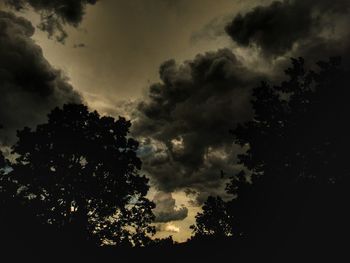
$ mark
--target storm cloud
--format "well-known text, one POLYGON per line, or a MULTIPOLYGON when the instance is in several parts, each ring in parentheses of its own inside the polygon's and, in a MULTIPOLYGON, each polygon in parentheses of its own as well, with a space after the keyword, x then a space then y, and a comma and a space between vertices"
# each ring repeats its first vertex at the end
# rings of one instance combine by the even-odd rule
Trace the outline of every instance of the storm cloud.
POLYGON ((265 6, 258 6, 245 14, 238 14, 226 27, 226 31, 231 38, 237 43, 243 46, 256 46, 262 50, 265 54, 275 56, 282 55, 289 51, 299 44, 303 44, 307 40, 312 39, 315 41, 325 37, 326 30, 330 32, 335 30, 335 27, 339 21, 339 17, 348 15, 350 4, 349 0, 336 0, 332 1, 324 0, 286 0, 282 1, 275 1, 269 5, 265 6))
POLYGON ((45 120, 47 113, 53 108, 69 102, 81 102, 82 100, 80 96, 72 87, 62 72, 52 67, 44 57, 41 48, 36 44, 32 38, 35 30, 31 22, 25 19, 8 12, 0 11, 0 90, 1 94, 0 99, 0 122, 4 128, 0 132, 1 144, 8 144, 13 143, 16 134, 16 130, 28 126, 32 126, 45 120))
POLYGON ((198 204, 202 203, 208 195, 223 195, 227 178, 233 175, 242 168, 236 162, 236 156, 244 150, 233 144, 231 136, 228 131, 238 123, 244 122, 252 118, 251 99, 251 90, 267 77, 278 82, 283 78, 283 71, 290 62, 289 57, 301 56, 311 63, 333 56, 342 56, 345 64, 349 62, 349 12, 350 2, 345 0, 327 1, 323 0, 289 1, 274 1, 268 5, 258 6, 243 14, 235 15, 225 29, 228 34, 237 45, 229 48, 197 55, 194 59, 179 64, 170 59, 160 66, 159 73, 161 81, 150 86, 147 99, 138 105, 139 115, 134 124, 134 133, 141 138, 142 146, 141 152, 145 171, 150 175, 158 189, 168 192, 181 189, 195 198, 198 204), (242 47, 247 50, 258 51, 257 61, 263 61, 267 67, 263 71, 253 63, 245 63, 247 53, 242 53, 242 47))
POLYGON ((188 210, 187 208, 183 206, 179 207, 176 206, 175 202, 176 202, 171 193, 162 192, 158 192, 153 199, 153 201, 156 205, 156 207, 153 211, 156 217, 155 222, 158 223, 163 223, 173 221, 177 221, 182 220, 186 218, 188 214, 188 210))
POLYGON ((161 82, 151 85, 148 99, 140 103, 138 107, 140 114, 138 120, 134 124, 134 135, 148 139, 142 140, 143 150, 141 154, 145 170, 150 174, 158 188, 164 191, 172 191, 176 189, 187 189, 203 201, 208 194, 222 193, 227 178, 239 169, 235 163, 235 154, 240 151, 237 146, 233 145, 229 129, 234 127, 239 122, 245 121, 251 118, 250 96, 251 88, 257 85, 264 76, 246 68, 229 49, 223 49, 198 55, 192 60, 187 61, 179 65, 173 60, 167 61, 161 65, 159 70, 161 82))
POLYGON ((52 0, 48 1, 36 0, 4 0, 6 4, 10 7, 14 8, 19 11, 24 9, 31 8, 36 12, 40 14, 41 20, 40 24, 38 26, 41 30, 46 31, 50 37, 54 37, 58 41, 63 42, 67 36, 67 34, 64 28, 66 24, 76 27, 79 25, 82 20, 85 13, 86 6, 89 4, 94 5, 98 0, 52 0))

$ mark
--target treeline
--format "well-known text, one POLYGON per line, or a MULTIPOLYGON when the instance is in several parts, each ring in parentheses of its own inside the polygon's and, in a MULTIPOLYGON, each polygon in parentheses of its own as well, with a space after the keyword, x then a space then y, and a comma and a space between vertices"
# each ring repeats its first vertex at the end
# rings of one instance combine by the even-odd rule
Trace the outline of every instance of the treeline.
POLYGON ((62 109, 56 108, 48 116, 48 122, 39 126, 34 130, 25 128, 17 134, 18 140, 12 148, 10 161, 0 156, 1 173, 0 182, 0 240, 3 253, 12 256, 13 261, 31 256, 47 260, 66 259, 106 261, 112 259, 121 262, 145 261, 194 262, 220 260, 247 262, 266 259, 289 262, 324 259, 337 260, 346 254, 349 232, 349 173, 350 129, 349 120, 350 106, 349 71, 342 67, 340 57, 317 63, 317 68, 308 70, 303 59, 292 59, 292 66, 285 70, 287 78, 280 85, 272 86, 266 82, 254 89, 252 105, 255 113, 251 121, 243 123, 231 131, 234 142, 247 150, 237 158, 244 169, 231 178, 226 190, 233 198, 225 201, 220 197, 209 197, 203 206, 203 211, 196 216, 196 221, 192 228, 194 235, 186 244, 175 244, 172 239, 152 240, 155 229, 152 225, 154 204, 145 197, 149 188, 147 179, 140 174, 141 161, 137 156, 138 142, 129 136, 130 123, 122 118, 101 117, 97 112, 90 112, 85 105, 66 104, 62 109))
POLYGON ((232 200, 225 201, 218 197, 209 197, 203 207, 203 212, 196 215, 196 224, 192 226, 195 235, 194 239, 215 241, 219 237, 227 237, 238 244, 243 259, 273 259, 284 262, 327 260, 338 262, 349 256, 347 252, 350 220, 350 171, 348 162, 350 147, 349 103, 350 93, 349 71, 341 67, 341 59, 336 57, 318 63, 316 69, 307 69, 302 58, 292 60, 292 66, 284 71, 288 78, 279 85, 273 86, 264 82, 254 90, 252 103, 255 114, 252 120, 239 126, 231 131, 235 143, 247 149, 244 153, 238 156, 239 162, 243 167, 241 172, 232 177, 226 189, 227 193, 232 195, 232 200))
POLYGON ((17 133, 17 143, 11 147, 11 161, 1 157, 0 201, 1 215, 1 247, 16 251, 29 248, 39 254, 49 250, 56 249, 75 253, 80 249, 108 244, 122 246, 144 246, 151 242, 151 237, 155 230, 150 224, 154 219, 152 211, 154 204, 145 197, 149 189, 148 179, 140 175, 141 161, 137 156, 138 142, 128 136, 130 123, 123 118, 116 120, 110 117, 102 117, 96 112, 89 112, 85 105, 68 104, 61 109, 56 108, 48 116, 48 122, 38 126, 34 131, 26 127, 17 133))

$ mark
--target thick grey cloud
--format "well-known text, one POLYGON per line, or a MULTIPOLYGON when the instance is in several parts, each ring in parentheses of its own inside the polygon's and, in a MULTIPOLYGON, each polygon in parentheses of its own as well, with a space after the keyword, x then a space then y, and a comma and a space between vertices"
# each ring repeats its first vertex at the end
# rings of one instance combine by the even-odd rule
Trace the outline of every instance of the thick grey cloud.
POLYGON ((224 49, 197 55, 193 60, 187 61, 179 65, 173 60, 167 61, 160 66, 160 74, 161 82, 151 86, 149 90, 149 99, 139 104, 140 116, 134 124, 134 134, 141 137, 148 138, 143 141, 143 151, 139 154, 143 157, 144 169, 151 175, 159 189, 166 191, 171 191, 175 189, 190 189, 201 196, 200 200, 204 199, 203 195, 222 193, 227 177, 233 174, 239 169, 235 163, 235 157, 239 147, 233 145, 229 129, 234 127, 237 123, 248 120, 252 114, 250 103, 250 91, 262 79, 261 75, 244 67, 230 50, 224 49), (221 177, 221 169, 226 174, 221 177))
MULTIPOLYGON (((141 155, 144 161, 144 168, 151 175, 159 189, 166 191, 180 189, 185 190, 188 195, 195 196, 198 203, 203 202, 208 195, 224 194, 225 179, 240 169, 236 162, 236 156, 242 149, 232 143, 232 139, 228 131, 238 123, 251 119, 250 91, 265 77, 255 71, 254 64, 245 64, 233 53, 241 51, 233 47, 233 50, 225 49, 198 55, 193 59, 179 65, 173 60, 166 61, 161 65, 159 70, 161 82, 154 84, 149 88, 148 99, 138 105, 140 113, 134 127, 134 133, 144 139, 141 155), (225 173, 222 179, 221 170, 225 173)), ((343 0, 328 1, 324 0, 318 1, 306 0, 286 1, 255 7, 244 15, 238 15, 225 27, 228 34, 242 47, 254 50, 258 47, 258 60, 263 61, 269 67, 264 70, 271 80, 279 80, 283 75, 283 71, 289 63, 289 56, 303 56, 311 63, 332 56, 340 55, 344 57, 345 63, 349 62, 350 36, 348 28, 350 2, 343 0)))
POLYGON ((176 207, 175 200, 172 196, 172 194, 170 193, 162 192, 158 192, 153 199, 153 201, 156 205, 156 207, 153 211, 156 217, 155 222, 162 223, 173 221, 177 221, 182 220, 186 218, 188 214, 188 210, 185 206, 179 207, 181 208, 176 207))
POLYGON ((7 5, 16 9, 16 10, 20 10, 25 9, 29 7, 33 9, 40 14, 41 18, 41 23, 39 24, 39 28, 47 32, 50 37, 56 36, 55 37, 57 41, 63 42, 68 35, 64 29, 64 25, 67 24, 77 27, 82 20, 85 13, 86 5, 91 4, 95 4, 98 0, 52 0, 48 1, 38 0, 4 0, 7 5))
POLYGON ((282 55, 293 48, 297 44, 311 37, 321 36, 325 28, 332 30, 337 22, 340 14, 348 16, 350 1, 346 0, 285 0, 283 1, 276 1, 267 6, 259 6, 244 15, 240 14, 235 17, 226 27, 226 31, 232 39, 241 45, 246 46, 256 45, 257 47, 261 48, 264 53, 270 55, 282 55))
POLYGON ((14 142, 16 130, 27 126, 31 126, 45 120, 47 113, 53 108, 67 102, 81 102, 81 98, 79 94, 75 92, 62 72, 52 67, 44 57, 41 49, 31 38, 34 32, 34 28, 28 20, 18 17, 12 13, 0 11, 0 119, 0 123, 5 127, 0 132, 1 143, 6 144, 14 142))

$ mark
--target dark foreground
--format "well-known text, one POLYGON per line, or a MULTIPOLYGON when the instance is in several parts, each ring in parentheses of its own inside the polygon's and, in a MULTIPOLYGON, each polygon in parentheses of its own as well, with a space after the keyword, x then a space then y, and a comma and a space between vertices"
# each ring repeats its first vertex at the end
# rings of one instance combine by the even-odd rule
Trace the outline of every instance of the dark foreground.
MULTIPOLYGON (((106 246, 98 248, 87 245, 82 245, 72 239, 64 239, 60 237, 53 238, 52 233, 48 232, 37 235, 34 241, 30 241, 27 235, 14 235, 4 243, 1 244, 1 262, 118 262, 122 263, 137 262, 177 262, 181 263, 194 262, 320 262, 347 262, 349 247, 349 239, 342 239, 338 236, 324 235, 321 230, 317 235, 309 236, 301 236, 297 233, 291 233, 282 239, 275 239, 275 237, 261 238, 257 237, 255 241, 249 241, 241 239, 222 239, 218 238, 197 240, 191 240, 186 243, 176 244, 159 244, 144 248, 120 248, 106 246)), ((27 229, 27 233, 31 231, 27 229)))

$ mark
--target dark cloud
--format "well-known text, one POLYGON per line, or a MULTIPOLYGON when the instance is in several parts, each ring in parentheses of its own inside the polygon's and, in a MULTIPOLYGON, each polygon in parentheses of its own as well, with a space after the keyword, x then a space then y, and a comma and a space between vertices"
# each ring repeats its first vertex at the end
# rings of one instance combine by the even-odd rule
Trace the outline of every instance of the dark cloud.
POLYGON ((334 0, 330 1, 326 0, 286 0, 282 1, 276 1, 267 6, 260 6, 256 7, 251 11, 243 15, 239 13, 226 27, 226 31, 232 39, 241 45, 246 46, 256 45, 257 47, 261 48, 264 53, 270 55, 282 55, 304 40, 321 35, 326 27, 333 28, 338 18, 338 15, 348 15, 350 5, 350 1, 346 0, 334 0))
MULTIPOLYGON (((258 47, 257 60, 262 65, 268 65, 264 70, 271 80, 280 81, 283 76, 283 69, 289 66, 289 56, 302 56, 311 63, 332 56, 341 55, 349 65, 350 36, 348 28, 350 21, 349 10, 350 2, 345 0, 325 1, 302 0, 274 2, 268 5, 255 7, 244 15, 237 15, 226 28, 227 33, 239 44, 239 48, 227 49, 201 54, 179 65, 172 59, 162 64, 159 71, 161 82, 152 85, 149 89, 149 99, 139 104, 140 114, 135 122, 134 133, 144 139, 141 154, 144 161, 144 168, 150 174, 158 188, 165 191, 180 189, 185 190, 188 195, 195 197, 198 203, 203 202, 208 195, 223 195, 226 178, 236 173, 241 167, 236 164, 236 156, 242 149, 232 143, 232 137, 227 131, 238 123, 251 119, 250 91, 265 77, 255 71, 254 63, 242 64, 249 59, 244 56, 258 47), (226 175, 223 179, 220 175, 222 169, 226 175), (242 53, 242 45, 247 52, 242 53), (238 57, 233 52, 240 52, 238 57)), ((213 32, 219 32, 215 26, 213 32)), ((209 34, 214 36, 208 28, 209 34)))
POLYGON ((160 67, 160 74, 161 82, 150 86, 148 100, 139 104, 140 115, 134 126, 133 132, 138 136, 148 138, 143 141, 143 147, 144 151, 140 153, 143 160, 145 170, 153 177, 155 182, 160 189, 167 191, 187 188, 196 189, 207 195, 223 191, 225 183, 225 178, 221 178, 220 171, 224 170, 227 176, 232 175, 238 170, 234 160, 239 147, 232 144, 232 138, 228 131, 238 123, 249 119, 252 114, 250 104, 250 94, 251 88, 258 84, 262 76, 244 67, 229 49, 197 55, 194 59, 178 65, 172 60, 163 63, 160 67))
POLYGON ((0 99, 0 123, 5 127, 0 132, 0 137, 3 144, 12 143, 17 129, 20 129, 25 126, 31 126, 45 120, 46 115, 52 108, 67 102, 81 102, 81 98, 79 94, 75 92, 61 71, 54 69, 44 57, 41 49, 31 38, 34 32, 34 28, 28 20, 18 17, 11 13, 0 11, 0 90, 1 94, 0 99))
POLYGON ((153 211, 156 217, 155 222, 162 223, 173 221, 177 221, 182 220, 186 218, 188 214, 188 210, 186 207, 182 206, 178 208, 175 203, 175 199, 173 198, 171 193, 162 192, 158 192, 153 199, 153 201, 156 205, 156 207, 153 211))
POLYGON ((161 223, 159 223, 155 225, 156 229, 157 232, 161 232, 174 233, 178 233, 180 232, 180 228, 175 225, 171 223, 165 223, 167 224, 161 223))
POLYGON ((21 10, 29 7, 41 15, 41 21, 39 25, 39 28, 48 33, 49 37, 55 37, 57 41, 64 42, 65 38, 67 37, 67 33, 64 29, 64 25, 67 24, 75 27, 79 25, 82 20, 85 13, 86 5, 91 4, 91 5, 95 4, 98 0, 52 0, 48 1, 38 0, 4 0, 7 5, 16 9, 17 10, 21 10))

